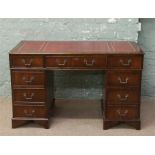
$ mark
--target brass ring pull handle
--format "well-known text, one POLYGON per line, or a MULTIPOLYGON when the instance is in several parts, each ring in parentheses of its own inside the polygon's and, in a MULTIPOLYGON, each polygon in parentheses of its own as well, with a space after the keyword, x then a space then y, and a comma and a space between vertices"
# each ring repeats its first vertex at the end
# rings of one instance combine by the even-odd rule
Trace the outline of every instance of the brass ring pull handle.
POLYGON ((65 58, 63 63, 59 63, 61 62, 57 59, 56 60, 57 65, 61 66, 65 66, 67 62, 67 58, 66 60, 65 58))
POLYGON ((95 62, 94 58, 89 64, 87 60, 88 59, 84 59, 84 62, 86 66, 93 66, 95 62))
POLYGON ((27 67, 30 67, 32 65, 32 61, 34 60, 30 59, 29 62, 24 59, 22 59, 23 64, 27 67))
POLYGON ((120 108, 118 111, 117 109, 117 114, 118 112, 119 116, 123 117, 127 115, 128 111, 128 110, 121 111, 120 108))
POLYGON ((121 85, 122 84, 127 84, 129 79, 127 78, 129 77, 126 77, 124 82, 121 78, 122 77, 118 77, 118 79, 121 85))
POLYGON ((120 101, 126 101, 128 99, 129 95, 127 94, 123 97, 119 94, 117 94, 117 98, 118 97, 120 101))
POLYGON ((125 62, 121 59, 120 58, 120 62, 122 66, 130 66, 132 61, 131 59, 128 59, 127 63, 123 63, 125 62))
POLYGON ((23 96, 24 96, 26 100, 32 100, 32 99, 34 95, 34 93, 31 93, 30 97, 28 97, 27 93, 24 93, 23 96))
POLYGON ((26 110, 24 110, 24 114, 29 117, 32 117, 35 112, 34 108, 31 112, 29 112, 26 110))
POLYGON ((32 83, 32 82, 35 78, 33 76, 28 80, 25 76, 22 78, 24 82, 28 83, 32 83))

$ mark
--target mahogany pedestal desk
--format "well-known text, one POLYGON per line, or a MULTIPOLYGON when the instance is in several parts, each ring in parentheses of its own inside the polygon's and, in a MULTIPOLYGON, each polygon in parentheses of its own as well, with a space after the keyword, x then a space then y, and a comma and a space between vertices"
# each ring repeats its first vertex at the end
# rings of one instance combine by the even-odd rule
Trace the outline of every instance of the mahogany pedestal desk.
POLYGON ((101 107, 103 111, 103 128, 106 129, 110 128, 120 123, 126 123, 136 129, 140 129, 140 107, 141 85, 141 79, 143 64, 143 53, 136 43, 124 41, 21 41, 16 47, 11 50, 9 54, 10 62, 11 79, 12 89, 12 107, 13 111, 12 128, 15 128, 28 122, 33 121, 41 125, 45 128, 49 128, 49 121, 51 109, 54 104, 53 81, 52 75, 54 70, 103 70, 105 74, 105 100, 101 107))

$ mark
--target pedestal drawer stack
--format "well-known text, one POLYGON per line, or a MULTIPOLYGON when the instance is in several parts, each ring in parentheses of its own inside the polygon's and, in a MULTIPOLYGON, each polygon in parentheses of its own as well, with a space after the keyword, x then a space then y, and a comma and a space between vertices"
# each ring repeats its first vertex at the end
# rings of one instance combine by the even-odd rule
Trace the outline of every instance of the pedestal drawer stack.
POLYGON ((104 107, 104 129, 107 129, 118 124, 122 122, 125 122, 130 125, 136 128, 136 129, 140 129, 140 104, 141 76, 141 71, 143 64, 143 58, 142 56, 132 55, 114 55, 116 56, 112 56, 108 57, 108 69, 106 76, 106 99, 104 107))
POLYGON ((45 71, 42 70, 44 64, 43 61, 43 57, 41 56, 28 56, 30 55, 19 56, 15 55, 17 56, 10 56, 11 79, 12 83, 12 90, 13 110, 12 127, 15 128, 20 125, 27 123, 29 121, 34 121, 43 126, 48 129, 49 110, 48 112, 48 100, 47 102, 48 97, 47 95, 46 88, 45 71))

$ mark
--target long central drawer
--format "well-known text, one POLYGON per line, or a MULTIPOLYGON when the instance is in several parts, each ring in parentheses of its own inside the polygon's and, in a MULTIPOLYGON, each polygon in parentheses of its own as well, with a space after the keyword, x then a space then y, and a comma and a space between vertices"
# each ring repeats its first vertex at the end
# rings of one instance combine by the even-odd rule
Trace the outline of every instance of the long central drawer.
POLYGON ((45 67, 50 68, 73 68, 71 67, 78 68, 106 68, 106 56, 102 55, 103 56, 46 56, 45 59, 45 67))

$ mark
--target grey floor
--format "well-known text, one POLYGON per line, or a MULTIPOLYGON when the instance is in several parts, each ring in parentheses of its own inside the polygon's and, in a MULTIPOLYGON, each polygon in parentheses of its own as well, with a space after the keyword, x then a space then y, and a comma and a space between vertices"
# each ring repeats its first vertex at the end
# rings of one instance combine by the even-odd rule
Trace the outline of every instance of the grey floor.
POLYGON ((155 97, 142 97, 141 116, 142 125, 142 129, 140 130, 136 130, 128 126, 124 125, 120 125, 116 127, 112 128, 108 130, 102 130, 102 119, 100 107, 100 101, 94 100, 89 101, 83 100, 77 100, 79 101, 71 100, 57 100, 56 103, 55 113, 54 115, 50 120, 50 129, 44 129, 38 125, 32 123, 18 128, 14 129, 11 128, 11 120, 12 112, 11 99, 10 97, 4 98, 5 97, 0 97, 0 135, 45 135, 49 136, 52 135, 56 136, 56 135, 60 136, 67 135, 67 136, 72 135, 93 135, 91 136, 100 135, 106 136, 111 135, 121 135, 123 136, 128 135, 126 136, 133 135, 155 135, 155 97))

